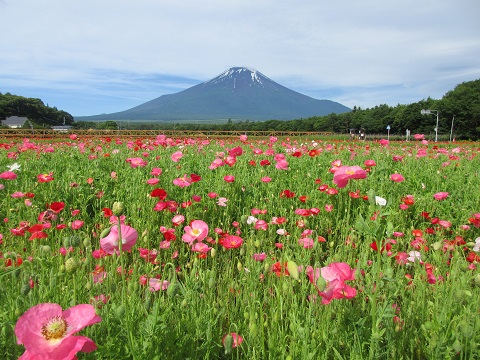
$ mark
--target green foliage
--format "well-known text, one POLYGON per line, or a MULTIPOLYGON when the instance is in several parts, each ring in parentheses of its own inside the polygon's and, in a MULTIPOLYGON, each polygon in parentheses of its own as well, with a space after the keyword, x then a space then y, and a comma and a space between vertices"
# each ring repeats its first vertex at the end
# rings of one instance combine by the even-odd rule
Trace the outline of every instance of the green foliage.
POLYGON ((10 116, 22 116, 26 117, 37 126, 44 126, 69 125, 73 124, 73 116, 63 110, 59 110, 55 107, 51 107, 43 103, 40 99, 24 97, 10 94, 11 93, 1 94, 0 92, 0 119, 4 119, 10 116))

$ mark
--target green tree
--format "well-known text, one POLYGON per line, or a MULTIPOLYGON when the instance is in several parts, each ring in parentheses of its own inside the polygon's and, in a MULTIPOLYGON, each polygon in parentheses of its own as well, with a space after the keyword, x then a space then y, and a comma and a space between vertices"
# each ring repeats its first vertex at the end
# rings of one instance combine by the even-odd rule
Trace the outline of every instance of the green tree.
POLYGON ((458 134, 457 138, 476 139, 480 138, 480 79, 475 81, 465 82, 458 85, 452 90, 445 94, 440 103, 442 111, 447 127, 451 126, 451 120, 455 115, 454 128, 454 132, 458 134))

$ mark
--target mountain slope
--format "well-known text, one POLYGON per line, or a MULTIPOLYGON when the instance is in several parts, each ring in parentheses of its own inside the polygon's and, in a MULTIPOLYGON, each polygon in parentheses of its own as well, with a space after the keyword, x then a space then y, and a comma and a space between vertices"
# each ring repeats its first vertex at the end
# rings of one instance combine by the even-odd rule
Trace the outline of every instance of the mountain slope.
POLYGON ((160 120, 164 121, 193 120, 217 120, 221 119, 266 120, 272 119, 281 120, 286 120, 325 115, 332 113, 341 113, 350 111, 350 109, 338 103, 328 100, 317 100, 289 89, 273 81, 258 71, 240 67, 233 67, 212 79, 174 94, 164 95, 128 110, 117 113, 78 118, 75 120, 160 120))

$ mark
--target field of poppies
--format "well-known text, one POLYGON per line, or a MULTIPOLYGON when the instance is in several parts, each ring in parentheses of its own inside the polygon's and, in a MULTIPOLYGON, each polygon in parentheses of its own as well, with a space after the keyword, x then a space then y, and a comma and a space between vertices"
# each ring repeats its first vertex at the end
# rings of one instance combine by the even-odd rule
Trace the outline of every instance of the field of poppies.
POLYGON ((171 138, 161 135, 151 139, 85 138, 73 134, 57 141, 34 139, 4 140, 0 145, 0 348, 4 359, 162 359, 480 359, 480 145, 476 143, 432 143, 418 133, 412 142, 342 141, 319 138, 239 138, 233 139, 171 138))

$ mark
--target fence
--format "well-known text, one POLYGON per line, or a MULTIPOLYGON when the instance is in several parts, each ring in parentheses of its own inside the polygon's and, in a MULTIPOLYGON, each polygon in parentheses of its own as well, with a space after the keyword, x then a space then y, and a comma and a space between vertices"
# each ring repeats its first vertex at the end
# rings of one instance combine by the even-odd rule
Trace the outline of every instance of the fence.
POLYGON ((279 137, 319 137, 332 135, 332 132, 305 132, 283 131, 244 131, 190 130, 96 130, 92 129, 88 130, 75 130, 63 131, 48 129, 0 129, 0 138, 4 139, 13 138, 31 137, 38 138, 64 138, 70 135, 75 134, 80 137, 93 137, 148 138, 155 137, 159 135, 164 135, 168 137, 177 138, 199 137, 206 138, 236 138, 243 134, 249 137, 268 137, 272 136, 279 137))

